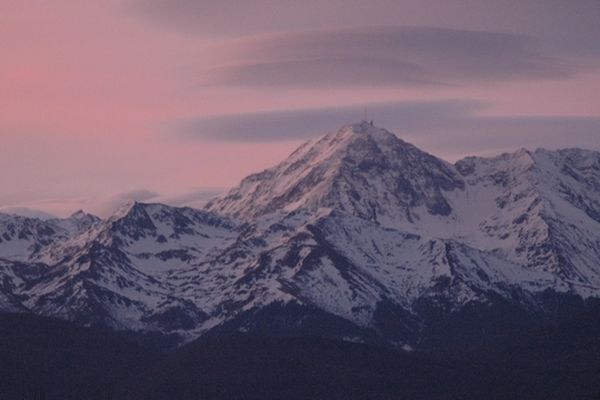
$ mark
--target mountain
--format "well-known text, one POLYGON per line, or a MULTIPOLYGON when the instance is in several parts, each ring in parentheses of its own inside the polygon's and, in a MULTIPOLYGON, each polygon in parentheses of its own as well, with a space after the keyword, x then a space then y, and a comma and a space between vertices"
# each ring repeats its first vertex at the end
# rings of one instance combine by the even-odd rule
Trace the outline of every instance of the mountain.
POLYGON ((304 144, 279 165, 244 179, 239 186, 223 197, 208 203, 207 208, 214 212, 247 219, 275 212, 289 212, 300 209, 314 212, 321 208, 330 208, 385 225, 413 221, 415 209, 420 207, 435 215, 447 216, 453 211, 444 194, 464 190, 465 184, 460 174, 449 164, 428 154, 401 140, 391 133, 364 122, 360 124, 346 126, 315 141, 304 144))
POLYGON ((452 240, 479 250, 495 253, 518 265, 526 265, 533 270, 551 270, 559 275, 564 284, 589 295, 597 292, 599 287, 597 261, 600 256, 598 226, 600 219, 600 153, 575 149, 556 151, 539 150, 532 152, 524 150, 490 159, 470 157, 450 165, 404 142, 391 133, 364 123, 347 126, 312 143, 305 144, 278 166, 247 178, 225 196, 209 203, 207 209, 247 220, 266 214, 288 212, 300 209, 314 213, 328 208, 381 226, 434 239, 452 240), (578 251, 565 254, 567 247, 577 247, 578 251))
POLYGON ((100 219, 92 215, 84 213, 83 211, 78 211, 69 217, 64 219, 42 219, 31 217, 26 217, 0 213, 0 258, 6 260, 25 261, 33 257, 43 249, 55 242, 63 241, 86 231, 98 223, 100 219))
POLYGON ((0 246, 0 308, 72 320, 80 324, 175 335, 187 342, 197 337, 245 332, 313 336, 387 345, 406 349, 423 347, 440 327, 439 320, 455 327, 457 322, 483 333, 496 319, 518 324, 525 320, 553 318, 559 304, 579 304, 577 310, 600 295, 600 153, 578 149, 519 151, 492 158, 468 157, 452 165, 417 148, 385 130, 363 122, 346 126, 300 147, 280 164, 244 179, 237 188, 209 202, 204 210, 138 203, 128 204, 106 221, 79 213, 67 219, 46 221, 6 215, 0 219, 0 238, 8 237, 0 246))
POLYGON ((187 290, 183 276, 196 269, 195 265, 236 238, 235 227, 226 220, 203 211, 186 208, 174 208, 158 204, 147 204, 133 203, 125 206, 109 219, 70 239, 50 246, 37 257, 48 265, 46 272, 38 278, 30 280, 23 286, 24 305, 34 312, 44 315, 60 317, 81 322, 87 325, 103 325, 118 329, 152 329, 167 330, 190 329, 208 317, 201 306, 178 294, 177 290, 187 290))
POLYGON ((49 269, 46 264, 39 262, 38 257, 54 244, 58 244, 84 233, 99 223, 100 219, 92 215, 79 211, 64 219, 43 219, 5 214, 0 214, 0 310, 7 311, 23 311, 28 309, 21 302, 20 291, 28 281, 41 277, 49 269))
POLYGON ((0 207, 0 213, 7 214, 23 216, 23 217, 38 218, 44 220, 52 219, 56 219, 57 217, 56 215, 52 214, 39 210, 26 207, 20 207, 0 207))

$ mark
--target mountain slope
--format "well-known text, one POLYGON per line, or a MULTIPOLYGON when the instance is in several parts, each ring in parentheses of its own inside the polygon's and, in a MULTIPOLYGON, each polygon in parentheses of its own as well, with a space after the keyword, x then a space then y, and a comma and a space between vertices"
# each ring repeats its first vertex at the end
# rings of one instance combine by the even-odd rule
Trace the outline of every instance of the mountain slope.
POLYGON ((532 152, 524 150, 491 159, 469 158, 458 162, 457 167, 465 176, 474 202, 483 203, 488 210, 477 219, 479 228, 467 241, 500 253, 507 258, 524 265, 530 270, 549 271, 572 290, 585 296, 597 295, 600 288, 600 270, 598 261, 600 257, 600 220, 597 213, 600 202, 600 153, 575 149, 552 152, 544 150, 532 152), (490 243, 480 242, 483 237, 490 243))
POLYGON ((46 247, 54 243, 68 239, 85 231, 97 224, 101 220, 90 214, 79 211, 69 217, 64 219, 53 219, 43 220, 36 218, 4 214, 0 213, 0 259, 23 261, 30 259, 37 253, 46 247))
POLYGON ((40 279, 29 283, 24 292, 28 297, 25 303, 31 310, 47 315, 60 316, 93 324, 107 325, 121 329, 163 329, 167 331, 194 327, 198 321, 206 318, 205 313, 197 305, 175 295, 177 283, 170 278, 175 271, 188 269, 216 248, 222 247, 235 238, 234 226, 225 220, 201 211, 184 208, 179 209, 160 205, 136 203, 126 207, 107 221, 70 242, 64 243, 59 252, 53 247, 50 252, 65 257, 53 265, 48 273, 40 279), (56 303, 64 304, 60 309, 55 308, 56 303))

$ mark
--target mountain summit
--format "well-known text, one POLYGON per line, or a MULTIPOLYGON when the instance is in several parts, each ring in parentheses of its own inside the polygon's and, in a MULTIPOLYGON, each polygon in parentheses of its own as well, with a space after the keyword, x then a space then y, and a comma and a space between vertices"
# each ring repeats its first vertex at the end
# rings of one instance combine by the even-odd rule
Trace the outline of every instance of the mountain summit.
POLYGON ((300 209, 315 211, 321 208, 336 209, 369 220, 384 223, 411 221, 414 208, 424 206, 430 214, 447 215, 453 210, 443 195, 447 192, 464 189, 464 181, 451 165, 424 152, 412 145, 403 141, 390 132, 364 122, 345 126, 321 138, 302 145, 283 162, 272 168, 245 178, 240 185, 221 198, 210 202, 206 207, 211 211, 244 219, 252 218, 278 211, 288 212, 300 209))
POLYGON ((386 130, 364 122, 345 126, 301 146, 280 164, 244 179, 240 185, 200 210, 139 203, 130 204, 105 221, 79 213, 67 219, 46 221, 0 214, 0 309, 22 311, 68 319, 82 324, 174 334, 185 340, 208 334, 238 331, 317 335, 360 341, 381 341, 394 346, 418 346, 440 321, 459 326, 466 312, 472 318, 523 315, 526 319, 545 318, 558 303, 581 304, 600 295, 600 153, 578 149, 518 151, 491 158, 468 157, 452 165, 415 147, 386 130))

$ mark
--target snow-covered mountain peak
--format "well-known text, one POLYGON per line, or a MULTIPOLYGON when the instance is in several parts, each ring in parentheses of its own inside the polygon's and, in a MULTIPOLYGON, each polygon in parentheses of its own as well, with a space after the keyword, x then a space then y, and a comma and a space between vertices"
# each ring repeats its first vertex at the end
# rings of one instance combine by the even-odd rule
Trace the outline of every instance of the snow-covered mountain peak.
POLYGON ((88 214, 81 209, 79 209, 70 215, 69 218, 80 218, 85 216, 88 215, 88 214))
POLYGON ((101 219, 93 214, 87 213, 82 210, 78 210, 78 211, 69 216, 68 218, 57 220, 62 226, 71 231, 73 235, 79 234, 88 229, 101 222, 101 219))
POLYGON ((368 122, 363 120, 363 121, 357 123, 349 124, 342 126, 338 131, 353 135, 363 135, 370 136, 374 138, 379 138, 379 140, 391 139, 392 138, 398 138, 394 134, 383 128, 376 126, 371 122, 368 122))
POLYGON ((116 220, 125 217, 132 212, 136 213, 136 209, 139 210, 143 208, 143 204, 133 200, 129 200, 120 204, 117 208, 112 214, 109 218, 109 220, 116 220))
POLYGON ((183 207, 184 208, 172 207, 157 203, 148 203, 132 202, 122 208, 105 222, 101 236, 126 242, 137 241, 144 238, 154 238, 151 240, 167 241, 168 238, 178 238, 184 235, 202 235, 204 229, 223 229, 228 230, 233 229, 234 225, 231 221, 207 211, 183 207))
POLYGON ((34 217, 26 217, 14 215, 0 214, 0 258, 17 261, 25 261, 31 259, 52 244, 68 240, 91 228, 99 223, 100 219, 90 214, 74 215, 67 218, 60 218, 42 219, 34 217))
POLYGON ((334 208, 365 219, 393 224, 412 220, 412 209, 422 206, 431 214, 449 215, 452 210, 443 193, 464 189, 463 179, 453 166, 403 141, 392 133, 364 121, 356 124, 347 125, 318 139, 307 142, 290 155, 286 160, 272 168, 245 178, 237 188, 207 204, 208 210, 245 219, 276 212, 289 212, 300 209, 314 211, 323 208, 334 208))
POLYGON ((384 152, 390 148, 405 147, 407 151, 417 149, 412 145, 403 141, 394 134, 385 129, 376 126, 366 121, 345 125, 336 131, 328 133, 320 138, 310 141, 301 146, 286 160, 281 164, 292 163, 304 159, 313 163, 325 162, 328 160, 332 162, 339 162, 350 155, 353 150, 362 145, 368 144, 366 151, 375 153, 384 152))

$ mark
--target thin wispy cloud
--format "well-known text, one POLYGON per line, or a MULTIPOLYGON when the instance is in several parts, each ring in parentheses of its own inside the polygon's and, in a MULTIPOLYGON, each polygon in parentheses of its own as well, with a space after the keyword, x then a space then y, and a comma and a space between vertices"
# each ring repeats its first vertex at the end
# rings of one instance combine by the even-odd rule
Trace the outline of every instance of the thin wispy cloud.
POLYGON ((132 0, 127 9, 129 13, 149 23, 189 35, 219 37, 239 37, 254 34, 287 31, 297 31, 370 25, 412 25, 433 26, 456 29, 485 30, 503 32, 517 32, 542 38, 545 47, 564 54, 586 56, 600 56, 600 50, 598 17, 600 13, 600 3, 596 0, 477 0, 456 0, 450 1, 428 0, 308 0, 301 1, 285 0, 245 0, 242 7, 238 0, 205 1, 199 0, 132 0))
MULTIPOLYGON (((541 147, 558 148, 579 146, 589 148, 600 149, 600 117, 552 116, 497 116, 486 114, 490 104, 484 102, 461 100, 438 101, 372 103, 367 105, 369 116, 375 120, 376 124, 392 130, 404 138, 437 154, 452 159, 475 153, 493 154, 522 147, 533 148, 541 147)), ((362 118, 365 104, 344 107, 290 110, 282 110, 270 112, 235 114, 209 118, 190 119, 173 123, 171 127, 175 134, 188 140, 265 141, 308 139, 337 128, 341 121, 357 121, 362 118)))
POLYGON ((76 210, 81 210, 98 216, 102 218, 107 218, 114 214, 117 210, 133 202, 162 203, 177 207, 191 207, 200 208, 209 200, 226 190, 225 188, 208 188, 174 195, 166 195, 145 189, 139 189, 106 195, 86 198, 75 198, 63 197, 16 201, 4 207, 0 198, 0 213, 11 214, 46 219, 69 216, 76 210))
POLYGON ((456 124, 475 111, 485 106, 482 102, 451 100, 449 101, 400 102, 375 103, 342 107, 328 107, 304 109, 283 110, 225 115, 214 117, 181 120, 169 124, 167 130, 181 137, 193 139, 205 139, 229 141, 265 141, 306 139, 338 127, 341 121, 349 122, 359 120, 363 117, 365 109, 382 124, 392 123, 396 125, 401 124, 405 130, 423 130, 432 127, 440 127, 450 121, 456 124))
POLYGON ((369 86, 455 84, 477 81, 513 81, 569 78, 581 68, 576 63, 544 53, 533 38, 526 35, 508 33, 423 27, 403 27, 393 26, 298 32, 281 34, 270 34, 239 41, 232 45, 231 53, 235 59, 231 64, 213 69, 207 76, 207 83, 229 85, 278 87, 369 86))
POLYGON ((4 208, 20 215, 28 215, 34 212, 41 212, 61 217, 65 217, 77 210, 82 210, 104 218, 111 215, 126 203, 135 202, 143 202, 156 201, 160 196, 158 193, 144 189, 138 189, 101 196, 97 196, 86 198, 54 197, 55 198, 40 198, 33 200, 25 200, 4 208), (29 214, 22 211, 30 210, 29 214))

